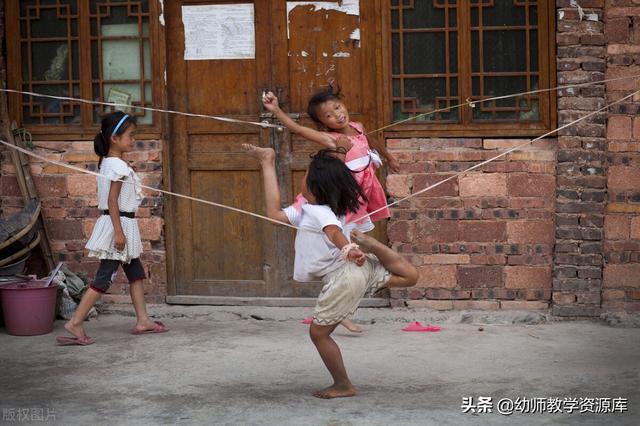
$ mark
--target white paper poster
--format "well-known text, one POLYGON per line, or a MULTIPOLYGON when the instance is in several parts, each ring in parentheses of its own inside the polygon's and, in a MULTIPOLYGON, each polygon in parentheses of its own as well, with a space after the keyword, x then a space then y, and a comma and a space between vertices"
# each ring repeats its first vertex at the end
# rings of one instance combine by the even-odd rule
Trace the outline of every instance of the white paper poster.
POLYGON ((255 58, 254 4, 235 4, 182 6, 182 15, 184 27, 185 41, 184 60, 192 60, 239 59, 251 59, 255 58))

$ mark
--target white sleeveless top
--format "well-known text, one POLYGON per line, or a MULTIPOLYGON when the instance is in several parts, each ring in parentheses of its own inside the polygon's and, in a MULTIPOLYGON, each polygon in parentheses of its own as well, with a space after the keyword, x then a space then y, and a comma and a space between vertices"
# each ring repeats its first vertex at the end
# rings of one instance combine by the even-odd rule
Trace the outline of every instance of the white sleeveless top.
MULTIPOLYGON (((109 259, 118 260, 124 263, 128 263, 133 259, 138 258, 142 252, 142 244, 136 218, 120 217, 121 225, 126 239, 125 248, 121 251, 115 250, 115 234, 111 217, 101 213, 95 225, 91 236, 85 247, 89 250, 89 256, 101 259, 109 259)), ((118 200, 119 211, 126 212, 135 212, 143 199, 142 188, 140 187, 141 181, 137 175, 122 159, 115 157, 104 157, 99 171, 102 176, 97 178, 98 206, 100 210, 108 210, 108 198, 111 182, 124 178, 118 200)))

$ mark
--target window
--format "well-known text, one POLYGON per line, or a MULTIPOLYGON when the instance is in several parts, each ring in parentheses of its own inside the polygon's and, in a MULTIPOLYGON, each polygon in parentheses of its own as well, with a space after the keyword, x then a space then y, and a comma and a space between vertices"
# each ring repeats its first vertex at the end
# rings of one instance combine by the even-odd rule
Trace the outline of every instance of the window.
MULTIPOLYGON (((388 0, 390 25, 391 104, 389 114, 391 120, 397 121, 428 112, 479 99, 542 89, 555 86, 553 35, 553 1, 544 0, 388 0)), ((474 107, 466 106, 430 114, 396 127, 394 131, 430 131, 468 136, 533 135, 555 127, 555 116, 551 108, 556 96, 548 91, 514 98, 476 103, 474 107)))
MULTIPOLYGON (((152 55, 156 31, 156 19, 150 19, 155 14, 156 1, 96 0, 22 0, 7 1, 6 12, 8 55, 9 87, 38 93, 150 107, 159 97, 159 84, 152 82, 152 75, 158 75, 158 66, 152 55)), ((80 134, 93 132, 99 123, 102 115, 112 110, 112 107, 23 95, 11 95, 11 114, 34 134, 80 134)), ((150 111, 128 110, 146 130, 155 131, 154 123, 159 121, 150 111)))

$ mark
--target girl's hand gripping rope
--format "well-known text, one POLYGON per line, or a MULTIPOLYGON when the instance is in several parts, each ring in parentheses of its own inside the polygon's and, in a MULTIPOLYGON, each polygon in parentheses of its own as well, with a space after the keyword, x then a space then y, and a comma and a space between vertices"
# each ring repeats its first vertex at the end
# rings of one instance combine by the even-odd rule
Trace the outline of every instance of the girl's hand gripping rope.
POLYGON ((362 266, 366 259, 366 255, 360 250, 358 245, 354 243, 349 243, 342 247, 341 252, 343 259, 354 263, 358 266, 362 266))

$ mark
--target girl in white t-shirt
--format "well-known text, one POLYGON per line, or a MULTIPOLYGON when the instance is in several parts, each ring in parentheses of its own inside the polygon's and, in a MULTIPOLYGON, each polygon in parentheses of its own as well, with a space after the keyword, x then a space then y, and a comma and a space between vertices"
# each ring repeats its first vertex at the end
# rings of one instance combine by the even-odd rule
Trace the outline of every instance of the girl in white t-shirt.
POLYGON ((101 130, 94 139, 94 149, 99 158, 98 166, 100 173, 97 184, 99 216, 86 247, 89 251, 89 256, 100 259, 100 264, 94 280, 83 296, 72 318, 65 325, 65 329, 74 337, 58 336, 56 341, 62 345, 88 345, 93 343, 93 339, 87 336, 83 328, 83 323, 90 309, 109 288, 117 270, 121 265, 130 283, 130 292, 138 323, 130 332, 136 334, 164 332, 168 330, 161 322, 151 320, 147 314, 144 297, 143 280, 146 274, 139 258, 142 252, 142 245, 135 213, 143 198, 139 177, 127 164, 123 159, 124 153, 134 150, 136 124, 134 118, 118 110, 105 117, 102 121, 101 130))
POLYGON ((359 210, 359 197, 364 197, 362 191, 346 166, 336 155, 338 151, 330 149, 321 150, 313 157, 303 181, 302 193, 293 204, 285 209, 281 209, 281 196, 275 168, 275 152, 271 149, 244 144, 243 148, 258 159, 262 166, 267 214, 270 218, 299 227, 295 241, 294 280, 307 281, 320 278, 324 284, 315 308, 313 323, 310 327, 310 336, 334 381, 333 385, 313 393, 319 398, 352 397, 356 392, 347 375, 340 350, 330 335, 341 321, 352 316, 357 308, 361 298, 367 293, 373 293, 384 287, 409 287, 416 283, 418 276, 417 269, 401 256, 376 240, 345 224, 345 214, 359 210), (345 235, 351 236, 351 243, 345 235))

